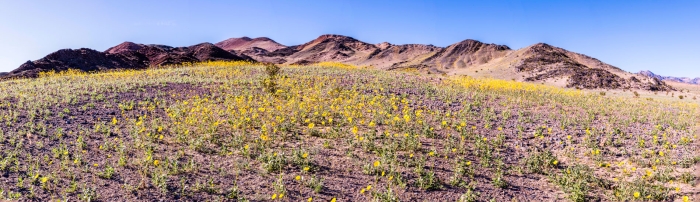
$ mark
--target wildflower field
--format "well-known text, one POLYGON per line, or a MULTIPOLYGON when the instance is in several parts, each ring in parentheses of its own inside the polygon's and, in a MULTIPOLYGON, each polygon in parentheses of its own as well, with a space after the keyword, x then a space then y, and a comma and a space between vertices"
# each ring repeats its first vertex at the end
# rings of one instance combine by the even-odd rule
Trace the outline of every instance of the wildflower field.
POLYGON ((91 73, 73 71, 44 73, 38 78, 0 82, 0 198, 43 201, 330 201, 690 201, 698 199, 698 164, 700 157, 697 134, 700 113, 697 103, 605 96, 596 93, 511 81, 378 70, 333 63, 322 63, 306 66, 276 66, 242 62, 208 62, 152 69, 91 73))

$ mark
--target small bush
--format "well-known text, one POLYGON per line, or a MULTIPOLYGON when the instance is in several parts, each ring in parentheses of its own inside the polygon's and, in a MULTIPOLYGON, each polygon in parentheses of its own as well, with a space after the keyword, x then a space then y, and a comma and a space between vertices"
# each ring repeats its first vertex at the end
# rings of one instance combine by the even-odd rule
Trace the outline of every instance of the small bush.
POLYGON ((560 174, 551 175, 549 179, 559 186, 564 192, 568 194, 568 198, 573 201, 587 201, 588 192, 591 188, 591 184, 595 184, 602 185, 602 181, 596 178, 593 173, 592 169, 584 165, 575 165, 568 168, 560 174))
POLYGON ((626 201, 641 200, 641 198, 652 201, 664 201, 668 200, 668 194, 671 190, 669 188, 659 185, 653 184, 641 179, 639 179, 632 182, 623 182, 614 188, 614 196, 620 201, 626 201))
POLYGON ((270 63, 266 63, 268 64, 265 64, 265 70, 267 77, 262 82, 266 92, 271 93, 275 93, 277 90, 277 77, 280 72, 281 72, 281 68, 278 66, 270 63))
POLYGON ((545 171, 552 169, 557 167, 558 161, 556 157, 549 151, 543 152, 536 152, 522 160, 526 171, 531 172, 529 173, 545 174, 545 171))
POLYGON ((420 175, 416 182, 419 188, 426 190, 434 190, 439 189, 443 186, 442 185, 438 177, 436 176, 434 172, 429 171, 425 171, 419 174, 420 175))

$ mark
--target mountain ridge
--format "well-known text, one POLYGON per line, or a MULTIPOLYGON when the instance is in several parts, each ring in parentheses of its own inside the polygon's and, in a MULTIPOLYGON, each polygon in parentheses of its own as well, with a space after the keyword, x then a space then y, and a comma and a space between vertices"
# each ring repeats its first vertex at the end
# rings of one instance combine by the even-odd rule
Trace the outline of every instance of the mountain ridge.
POLYGON ((644 70, 637 73, 637 74, 646 76, 651 77, 657 78, 663 81, 672 81, 682 83, 692 84, 696 84, 696 85, 700 84, 700 77, 691 78, 689 77, 684 77, 664 76, 658 75, 654 73, 649 70, 644 70))
POLYGON ((349 36, 333 34, 325 34, 303 44, 290 46, 283 45, 267 37, 252 38, 248 37, 231 38, 215 43, 202 43, 185 47, 173 47, 162 45, 124 42, 102 52, 82 49, 64 49, 50 54, 36 61, 30 61, 1 77, 34 77, 41 71, 61 71, 72 68, 88 71, 94 71, 119 68, 136 69, 165 65, 212 60, 246 60, 279 64, 288 64, 303 65, 327 61, 332 61, 361 66, 370 66, 382 70, 415 69, 422 72, 458 75, 481 76, 529 82, 547 83, 561 87, 595 89, 637 89, 655 91, 666 91, 674 89, 662 81, 662 77, 640 74, 633 74, 589 56, 573 52, 544 43, 539 43, 515 50, 507 46, 467 39, 444 47, 421 44, 406 44, 398 45, 385 42, 375 44, 367 43, 349 36))

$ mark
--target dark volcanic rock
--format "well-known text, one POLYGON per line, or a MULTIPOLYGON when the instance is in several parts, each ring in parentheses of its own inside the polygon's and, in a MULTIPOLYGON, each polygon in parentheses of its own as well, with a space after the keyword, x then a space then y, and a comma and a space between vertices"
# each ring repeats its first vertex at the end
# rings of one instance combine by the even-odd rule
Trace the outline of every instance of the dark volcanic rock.
POLYGON ((86 48, 81 49, 63 49, 50 54, 43 58, 35 61, 29 61, 25 63, 18 68, 10 72, 6 77, 36 77, 39 72, 48 71, 64 71, 70 69, 78 69, 84 71, 92 71, 116 69, 122 68, 127 69, 136 69, 148 67, 148 59, 142 55, 136 54, 110 54, 86 48))
POLYGON ((153 66, 180 64, 186 62, 196 62, 218 60, 246 60, 255 61, 249 57, 242 57, 220 48, 210 43, 204 43, 186 47, 180 47, 174 48, 169 46, 159 45, 146 45, 129 42, 124 42, 103 52, 85 48, 79 49, 65 49, 52 53, 41 59, 34 61, 29 61, 25 63, 18 68, 6 74, 0 75, 0 77, 6 78, 11 77, 36 77, 39 72, 50 71, 64 71, 70 69, 76 69, 84 71, 94 71, 116 69, 138 69, 153 66))

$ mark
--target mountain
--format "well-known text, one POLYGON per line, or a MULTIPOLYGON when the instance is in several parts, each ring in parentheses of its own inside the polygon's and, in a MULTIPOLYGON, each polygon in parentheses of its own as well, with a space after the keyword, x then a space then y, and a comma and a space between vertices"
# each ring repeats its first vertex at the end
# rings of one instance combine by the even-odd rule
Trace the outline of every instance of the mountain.
POLYGON ((637 74, 650 77, 657 78, 663 81, 670 81, 682 83, 695 84, 700 84, 700 77, 693 78, 685 77, 679 77, 665 76, 657 75, 652 72, 648 70, 644 71, 641 71, 637 73, 637 74))
POLYGON ((247 37, 231 38, 214 44, 204 43, 186 47, 172 47, 164 45, 149 45, 125 42, 101 52, 88 49, 65 49, 33 62, 29 61, 4 77, 31 77, 42 71, 56 70, 60 71, 69 68, 75 68, 87 71, 120 68, 144 68, 150 66, 167 65, 212 60, 245 60, 283 64, 296 64, 301 65, 327 61, 332 61, 387 70, 406 69, 415 69, 422 72, 480 77, 488 77, 529 82, 544 83, 563 87, 593 89, 638 89, 654 91, 666 91, 674 89, 661 80, 669 78, 648 74, 633 74, 588 56, 543 43, 536 44, 516 50, 504 45, 491 44, 469 39, 444 47, 419 44, 408 44, 398 45, 385 42, 373 45, 348 36, 327 34, 300 45, 286 46, 266 37, 252 38, 247 37))
POLYGON ((39 72, 48 71, 64 71, 70 69, 78 69, 84 71, 89 71, 106 70, 122 68, 131 69, 137 69, 146 67, 148 59, 142 55, 133 53, 115 54, 111 54, 100 52, 92 49, 82 48, 80 49, 63 49, 50 54, 45 57, 35 61, 28 61, 16 69, 8 73, 5 77, 37 77, 39 72))
POLYGON ((325 61, 334 61, 362 66, 371 66, 375 68, 388 70, 412 68, 431 73, 440 73, 460 75, 481 76, 511 80, 544 83, 564 87, 592 89, 640 89, 654 91, 664 91, 674 89, 658 79, 629 73, 591 57, 546 44, 540 43, 516 50, 504 45, 489 44, 469 39, 448 46, 444 48, 435 46, 418 44, 396 45, 385 42, 378 44, 370 44, 351 37, 339 35, 323 35, 305 44, 279 49, 275 51, 258 51, 254 57, 258 61, 282 64, 307 64, 325 61))
POLYGON ((617 67, 604 63, 594 58, 543 43, 540 43, 511 52, 504 57, 511 62, 510 67, 520 73, 524 81, 534 81, 554 84, 558 83, 566 87, 572 87, 590 89, 596 88, 613 89, 641 89, 653 91, 662 91, 671 90, 672 88, 661 81, 654 78, 641 76, 629 73, 622 70, 617 67))
POLYGON ((228 51, 234 50, 235 51, 242 51, 247 50, 253 48, 259 48, 263 49, 267 51, 274 51, 280 49, 287 47, 281 44, 280 44, 273 40, 266 37, 261 37, 253 39, 246 37, 239 38, 232 38, 219 42, 214 45, 228 51))
MULTIPOLYGON (((266 37, 260 37, 252 39, 248 37, 242 37, 240 38, 230 38, 220 42, 215 43, 216 46, 230 52, 231 53, 240 57, 247 58, 245 59, 259 61, 263 58, 258 57, 259 55, 263 55, 268 53, 274 51, 285 48, 287 47, 273 40, 266 37)), ((278 63, 278 61, 269 61, 272 62, 278 63)))
POLYGON ((469 39, 451 45, 437 52, 432 56, 424 61, 424 64, 440 69, 444 70, 464 68, 483 64, 487 63, 496 58, 504 57, 511 49, 508 46, 492 44, 487 44, 474 40, 469 39))
POLYGON ((203 43, 186 47, 173 47, 162 45, 150 45, 138 44, 131 42, 125 42, 110 48, 103 52, 85 48, 77 49, 63 49, 50 54, 36 61, 29 61, 23 64, 18 68, 10 72, 0 76, 4 78, 35 77, 42 71, 64 71, 70 69, 78 69, 84 71, 96 71, 118 69, 140 69, 152 66, 179 64, 186 62, 194 62, 218 60, 253 60, 249 57, 245 56, 239 56, 218 47, 210 43, 203 43))

